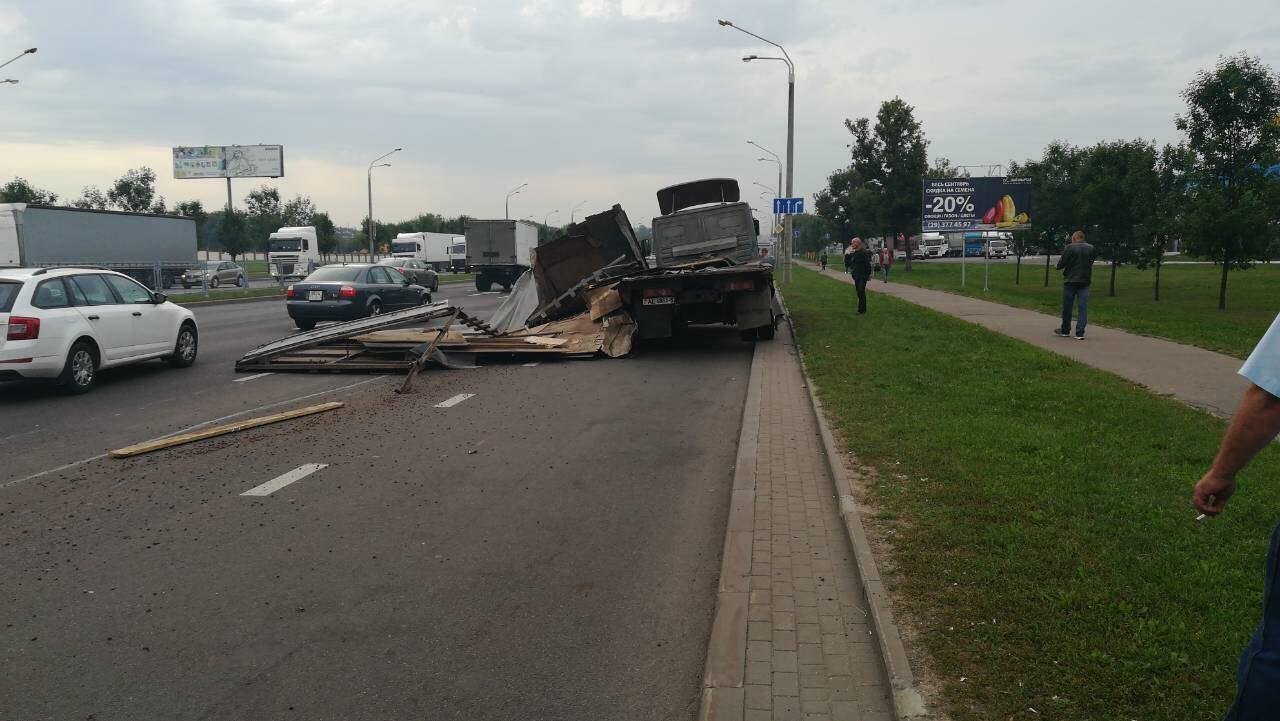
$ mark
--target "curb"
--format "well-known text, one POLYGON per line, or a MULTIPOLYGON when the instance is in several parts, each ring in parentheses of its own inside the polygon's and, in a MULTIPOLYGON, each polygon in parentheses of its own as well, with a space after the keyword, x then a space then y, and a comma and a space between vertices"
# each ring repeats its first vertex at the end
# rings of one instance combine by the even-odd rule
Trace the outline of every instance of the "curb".
POLYGON ((756 472, 755 459, 759 434, 762 378, 761 365, 758 361, 759 345, 755 345, 742 418, 718 589, 715 615, 708 644, 698 717, 699 721, 742 720, 745 709, 744 687, 747 646, 747 625, 755 508, 756 472))
MULTIPOLYGON (((800 348, 795 326, 788 311, 786 319, 803 373, 806 388, 818 426, 827 462, 839 501, 839 508, 853 552, 873 628, 880 648, 883 667, 892 692, 894 715, 898 721, 917 721, 930 718, 922 696, 916 688, 914 678, 900 633, 891 613, 887 594, 864 529, 851 484, 839 454, 837 446, 800 348)), ((779 299, 785 310, 785 301, 779 292, 779 299)))
POLYGON ((240 303, 245 303, 260 302, 284 299, 284 294, 279 295, 259 296, 254 297, 226 299, 204 300, 200 300, 188 302, 181 302, 170 297, 169 301, 184 307, 220 305, 240 303))

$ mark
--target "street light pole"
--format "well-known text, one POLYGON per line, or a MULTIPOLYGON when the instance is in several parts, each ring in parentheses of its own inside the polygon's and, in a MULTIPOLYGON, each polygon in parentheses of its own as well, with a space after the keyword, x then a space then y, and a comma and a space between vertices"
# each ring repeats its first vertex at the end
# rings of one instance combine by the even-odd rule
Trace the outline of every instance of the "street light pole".
POLYGON ((521 192, 524 188, 528 186, 528 183, 524 183, 513 189, 507 193, 504 202, 504 219, 509 219, 509 201, 512 196, 521 192))
POLYGON ((543 226, 549 228, 548 222, 550 217, 555 214, 558 213, 558 209, 551 211, 544 216, 544 221, 543 226))
MULTIPOLYGON (((751 140, 746 140, 749 144, 761 150, 772 157, 766 158, 758 158, 758 162, 774 162, 777 167, 777 189, 775 197, 782 197, 782 181, 783 169, 782 162, 776 153, 751 140)), ((779 227, 781 218, 780 214, 774 213, 774 228, 779 227)), ((776 232, 771 229, 771 233, 776 232)))
POLYGON ((402 148, 397 147, 370 162, 367 175, 368 205, 368 220, 366 230, 368 235, 370 262, 373 261, 375 250, 375 241, 376 235, 374 224, 372 206, 372 192, 371 175, 373 167, 390 167, 390 163, 378 164, 383 159, 393 154, 402 150, 402 148))
MULTIPOLYGON (((777 43, 738 26, 729 20, 721 19, 717 22, 724 27, 730 27, 775 47, 783 54, 781 58, 772 57, 748 56, 743 58, 744 63, 759 59, 780 60, 788 66, 788 109, 786 175, 786 197, 792 197, 794 173, 794 112, 795 84, 794 65, 784 47, 777 43)), ((788 212, 785 216, 783 246, 786 252, 782 260, 784 271, 784 283, 789 284, 791 279, 792 216, 788 212)))
POLYGON ((576 213, 576 210, 582 207, 588 201, 584 200, 576 205, 571 209, 571 219, 570 223, 573 224, 576 213))
POLYGON ((38 49, 33 47, 25 50, 13 58, 3 63, 0 63, 0 69, 15 61, 27 55, 36 53, 38 49))

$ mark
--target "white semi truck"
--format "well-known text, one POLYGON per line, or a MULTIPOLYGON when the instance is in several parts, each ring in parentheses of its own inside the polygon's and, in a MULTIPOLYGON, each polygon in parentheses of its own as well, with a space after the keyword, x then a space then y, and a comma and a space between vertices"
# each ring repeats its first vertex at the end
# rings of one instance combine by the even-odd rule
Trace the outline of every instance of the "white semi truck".
POLYGON ((391 244, 392 256, 398 258, 412 258, 430 266, 438 272, 451 267, 453 247, 459 237, 448 233, 414 232, 416 233, 399 233, 391 244))
POLYGON ((99 267, 125 273, 155 290, 171 287, 184 272, 197 264, 196 221, 186 217, 12 203, 0 205, 0 267, 99 267))
POLYGON ((310 226, 284 227, 269 235, 268 265, 269 273, 278 283, 293 279, 302 279, 323 264, 315 227, 310 226))

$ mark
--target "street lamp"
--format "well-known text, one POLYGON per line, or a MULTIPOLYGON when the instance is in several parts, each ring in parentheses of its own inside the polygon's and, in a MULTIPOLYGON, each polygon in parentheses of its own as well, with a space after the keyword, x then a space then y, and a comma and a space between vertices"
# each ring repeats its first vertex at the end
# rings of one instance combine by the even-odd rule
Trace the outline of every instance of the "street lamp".
POLYGON ((0 84, 18 84, 20 80, 14 79, 3 79, 5 80, 0 80, 0 84))
POLYGON ((509 219, 509 201, 511 197, 521 192, 524 188, 528 186, 528 183, 524 183, 508 192, 504 201, 504 219, 509 219))
POLYGON ((0 69, 7 65, 29 54, 33 54, 37 52, 37 48, 32 47, 26 50, 19 54, 13 58, 1 64, 0 65, 0 69))
POLYGON ((572 224, 574 222, 574 218, 576 213, 576 210, 580 208, 588 202, 584 200, 576 205, 571 209, 571 219, 570 223, 572 224))
MULTIPOLYGON (((754 56, 743 57, 744 62, 759 59, 776 59, 786 63, 788 70, 788 121, 787 126, 786 197, 792 197, 794 168, 794 104, 795 86, 794 65, 784 47, 777 43, 735 25, 729 20, 721 19, 717 22, 723 27, 730 27, 775 47, 783 54, 781 58, 754 56)), ((784 247, 788 250, 781 260, 784 270, 784 282, 789 283, 791 279, 791 258, 790 249, 792 229, 791 214, 786 214, 784 222, 784 247)))
POLYGON ((368 200, 368 221, 366 230, 368 234, 369 245, 370 263, 373 259, 375 250, 375 240, 376 234, 374 224, 372 209, 372 194, 371 175, 373 167, 390 167, 390 163, 385 163, 379 164, 379 161, 403 149, 398 147, 369 162, 367 178, 368 200))
POLYGON ((550 217, 555 214, 558 213, 558 209, 550 211, 544 218, 543 226, 549 228, 548 222, 550 217))

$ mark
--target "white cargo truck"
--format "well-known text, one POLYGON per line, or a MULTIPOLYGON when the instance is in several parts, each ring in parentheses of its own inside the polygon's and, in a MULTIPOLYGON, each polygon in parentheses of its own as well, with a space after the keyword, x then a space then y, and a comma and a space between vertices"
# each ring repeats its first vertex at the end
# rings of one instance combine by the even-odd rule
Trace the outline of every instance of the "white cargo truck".
POLYGON ((323 263, 319 247, 316 230, 312 225, 300 227, 283 227, 269 235, 268 263, 269 274, 278 282, 294 279, 303 279, 323 263))
POLYGON ((439 272, 450 266, 452 247, 457 236, 445 233, 417 232, 413 233, 400 233, 391 243, 392 256, 398 258, 411 258, 419 261, 439 272))
POLYGON ((11 203, 0 205, 0 267, 94 267, 120 271, 156 290, 171 287, 184 272, 197 265, 197 246, 195 221, 187 217, 11 203))
POLYGON ((942 258, 947 256, 950 248, 947 238, 939 233, 922 233, 913 252, 913 257, 919 259, 942 258))
POLYGON ((515 282, 530 266, 532 252, 538 243, 538 227, 531 223, 513 220, 469 220, 465 221, 466 271, 475 274, 475 288, 481 292, 488 292, 496 282, 508 291, 515 282))

